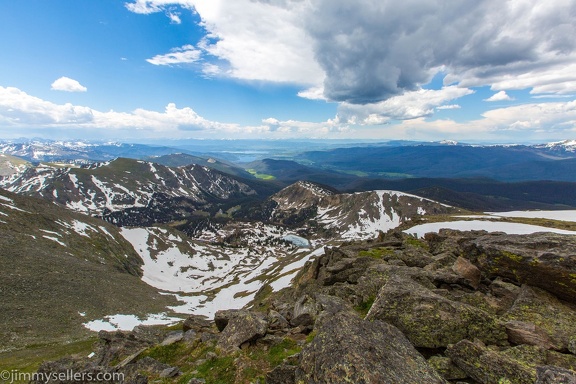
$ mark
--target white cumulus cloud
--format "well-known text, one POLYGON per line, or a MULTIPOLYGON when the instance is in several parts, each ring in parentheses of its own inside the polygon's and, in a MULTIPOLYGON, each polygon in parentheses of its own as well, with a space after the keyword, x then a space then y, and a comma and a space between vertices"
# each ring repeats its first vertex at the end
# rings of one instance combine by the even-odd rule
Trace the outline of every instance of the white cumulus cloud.
POLYGON ((558 138, 573 137, 576 132, 576 100, 567 102, 541 103, 526 104, 490 110, 482 114, 480 119, 464 122, 457 122, 449 119, 429 121, 423 118, 402 121, 400 125, 391 126, 388 135, 397 138, 408 138, 412 137, 436 139, 447 135, 458 140, 476 140, 480 137, 485 140, 496 141, 507 140, 511 142, 517 141, 520 133, 523 140, 547 140, 551 138, 558 138))
POLYGON ((448 105, 442 105, 435 108, 438 110, 443 110, 460 109, 461 107, 461 106, 457 104, 450 104, 448 105))
POLYGON ((201 51, 197 49, 191 45, 184 45, 183 47, 177 48, 172 49, 172 52, 165 54, 157 55, 150 59, 145 60, 154 65, 167 65, 186 64, 193 63, 199 60, 201 56, 201 51))
POLYGON ((499 92, 486 99, 483 100, 488 102, 505 101, 515 100, 509 96, 505 91, 499 91, 499 92))
MULTIPOLYGON (((133 0, 126 5, 131 11, 140 13, 167 12, 175 5, 198 13, 209 36, 203 48, 205 53, 227 63, 219 73, 233 78, 297 83, 318 89, 323 85, 323 97, 329 100, 358 104, 376 103, 409 92, 417 91, 440 71, 446 74, 445 85, 457 84, 465 88, 489 85, 494 90, 529 89, 535 94, 547 93, 564 94, 576 91, 576 26, 576 2, 563 0, 540 1, 536 0, 488 0, 477 2, 447 2, 443 0, 360 0, 352 2, 348 0, 133 0)), ((316 98, 316 94, 303 91, 302 95, 316 98)))
POLYGON ((434 90, 422 89, 392 97, 382 102, 359 105, 345 102, 340 104, 338 114, 340 118, 347 121, 351 124, 359 124, 364 125, 377 124, 381 124, 393 119, 400 120, 414 119, 429 116, 433 114, 435 109, 447 102, 461 97, 473 93, 473 91, 469 89, 453 86, 449 86, 439 90, 434 90))
POLYGON ((56 80, 51 84, 51 89, 53 90, 69 92, 86 92, 87 88, 79 83, 77 80, 72 79, 68 77, 63 76, 56 80))
POLYGON ((324 73, 314 57, 313 44, 302 24, 302 16, 309 8, 307 1, 263 1, 241 0, 228 1, 216 0, 137 0, 126 4, 127 9, 137 13, 146 14, 157 12, 165 12, 174 6, 180 6, 198 13, 202 20, 202 26, 208 31, 209 37, 198 45, 206 56, 217 59, 211 64, 219 67, 219 74, 239 79, 315 85, 321 84, 324 78, 324 73))
POLYGON ((251 126, 213 121, 201 116, 190 107, 177 107, 175 103, 169 103, 163 111, 153 111, 140 108, 130 112, 100 111, 88 107, 69 104, 57 104, 28 94, 17 88, 0 86, 0 118, 2 135, 20 137, 24 131, 40 135, 53 129, 75 133, 84 136, 90 132, 96 137, 122 137, 133 138, 136 131, 139 138, 159 137, 170 138, 190 137, 191 132, 195 137, 226 137, 232 134, 236 137, 269 138, 307 138, 338 137, 437 140, 448 136, 456 140, 477 139, 514 141, 520 132, 524 140, 535 140, 562 139, 576 135, 576 101, 533 103, 488 110, 477 120, 458 122, 448 119, 427 119, 433 109, 446 105, 446 101, 472 91, 452 86, 441 90, 419 90, 395 97, 383 102, 365 105, 343 104, 334 118, 318 122, 291 120, 281 120, 271 117, 262 120, 260 125, 251 126), (393 123, 391 119, 401 119, 400 123, 393 123))
POLYGON ((181 22, 182 22, 178 13, 173 13, 169 12, 168 15, 168 16, 172 22, 172 23, 177 24, 181 24, 181 22))
POLYGON ((28 94, 20 89, 0 86, 0 119, 6 126, 26 128, 35 127, 56 127, 73 129, 84 128, 101 129, 103 134, 109 130, 146 130, 149 134, 162 133, 177 137, 186 131, 229 132, 249 133, 268 129, 266 125, 251 127, 245 127, 237 124, 227 123, 222 123, 205 119, 189 107, 179 108, 173 103, 169 103, 163 112, 152 111, 139 108, 131 112, 100 111, 84 106, 76 106, 69 103, 63 104, 53 103, 28 94))

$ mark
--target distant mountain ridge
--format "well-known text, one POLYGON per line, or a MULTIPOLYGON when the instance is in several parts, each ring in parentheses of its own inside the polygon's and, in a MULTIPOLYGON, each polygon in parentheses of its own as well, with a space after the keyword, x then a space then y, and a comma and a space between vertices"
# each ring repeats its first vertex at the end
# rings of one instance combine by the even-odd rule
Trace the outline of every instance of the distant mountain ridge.
POLYGON ((576 157, 576 153, 566 149, 571 146, 482 146, 460 145, 417 145, 397 147, 365 147, 345 148, 326 151, 319 151, 303 153, 300 158, 312 166, 342 172, 362 172, 371 177, 389 177, 396 178, 419 177, 450 178, 485 177, 503 181, 510 181, 512 176, 514 181, 541 180, 576 181, 576 163, 570 160, 576 157), (555 167, 559 170, 555 174, 548 171, 555 167), (544 165, 537 168, 539 163, 544 165))
POLYGON ((141 158, 152 156, 160 156, 170 154, 178 151, 173 148, 138 144, 132 144, 113 142, 106 142, 102 143, 77 140, 69 141, 37 140, 22 142, 0 142, 0 153, 16 156, 32 162, 45 161, 74 161, 78 162, 83 160, 92 162, 103 161, 108 161, 118 157, 141 158))
POLYGON ((374 237, 378 232, 398 227, 402 223, 420 215, 456 213, 459 209, 417 196, 400 192, 388 190, 378 190, 354 193, 342 193, 314 183, 301 181, 287 187, 272 196, 265 202, 258 206, 253 207, 248 213, 242 212, 235 216, 241 217, 242 213, 253 219, 258 218, 266 222, 287 226, 304 233, 309 237, 317 236, 338 239, 365 239, 374 237))
MULTIPOLYGON (((173 167, 195 164, 208 167, 235 177, 238 181, 258 189, 260 195, 267 196, 300 180, 315 182, 349 192, 389 189, 435 197, 447 203, 480 210, 517 209, 555 209, 576 206, 570 196, 576 184, 552 184, 556 182, 576 183, 576 139, 533 145, 468 145, 449 140, 441 142, 425 142, 395 141, 363 144, 345 143, 339 148, 306 152, 306 146, 302 145, 299 153, 287 145, 278 147, 276 143, 258 142, 258 148, 264 154, 268 145, 272 148, 284 148, 274 153, 275 159, 266 158, 246 163, 234 164, 209 155, 193 155, 181 149, 114 143, 94 143, 79 141, 37 141, 21 143, 0 143, 0 152, 25 155, 36 165, 41 158, 88 165, 98 159, 112 160, 120 154, 173 167), (521 190, 525 185, 530 189, 542 187, 542 193, 526 193, 521 190)), ((0 172, 7 172, 3 178, 24 172, 28 160, 13 157, 15 166, 0 160, 0 172)), ((136 224, 156 222, 163 215, 148 209, 146 221, 116 217, 116 221, 136 224)), ((197 142, 199 154, 205 149, 218 150, 218 142, 197 142)), ((220 154, 226 154, 226 148, 240 148, 241 141, 231 141, 231 147, 223 140, 220 154)), ((54 166, 67 168, 73 165, 61 163, 54 166)), ((332 142, 324 148, 334 148, 336 144, 332 142)), ((135 214, 142 216, 141 206, 135 214)))
POLYGON ((229 176, 206 167, 195 165, 178 168, 173 168, 138 160, 119 158, 110 162, 75 168, 41 164, 36 167, 29 168, 21 174, 0 180, 0 186, 12 192, 44 198, 76 211, 102 217, 111 222, 120 225, 147 225, 157 222, 165 222, 175 218, 187 215, 199 210, 213 209, 215 204, 234 198, 242 198, 257 195, 256 191, 249 186, 229 176))

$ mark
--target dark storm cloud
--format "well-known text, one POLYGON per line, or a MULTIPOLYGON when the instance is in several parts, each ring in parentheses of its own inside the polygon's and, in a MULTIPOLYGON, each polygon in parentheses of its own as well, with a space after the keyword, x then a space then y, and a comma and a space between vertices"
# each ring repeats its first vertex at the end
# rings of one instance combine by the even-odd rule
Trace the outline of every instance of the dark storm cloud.
MULTIPOLYGON (((574 64, 576 25, 576 3, 572 1, 468 1, 408 0, 400 2, 393 0, 318 0, 311 2, 313 8, 304 18, 304 27, 313 40, 316 58, 326 73, 324 85, 325 96, 331 100, 362 104, 377 102, 418 88, 429 81, 439 71, 447 72, 449 81, 473 85, 491 85, 507 77, 530 72, 544 73, 563 60, 574 64)), ((538 79, 532 79, 530 86, 537 86, 538 79)))

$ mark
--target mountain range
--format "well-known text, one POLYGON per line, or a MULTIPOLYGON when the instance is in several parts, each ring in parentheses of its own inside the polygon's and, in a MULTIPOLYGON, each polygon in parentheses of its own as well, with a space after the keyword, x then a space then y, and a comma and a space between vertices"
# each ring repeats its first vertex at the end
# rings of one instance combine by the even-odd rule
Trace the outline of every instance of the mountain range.
MULTIPOLYGON (((483 177, 440 177, 400 177, 392 163, 423 174, 461 159, 461 164, 452 164, 452 172, 459 168, 463 174, 484 164, 488 170, 500 162, 516 167, 534 161, 551 165, 574 160, 570 145, 474 147, 449 143, 376 145, 300 153, 296 160, 291 158, 263 159, 242 163, 162 149, 137 146, 131 156, 101 160, 115 151, 128 151, 129 146, 108 143, 103 145, 76 143, 36 143, 24 148, 33 149, 26 158, 15 156, 16 146, 0 155, 0 275, 3 304, 0 361, 11 353, 79 342, 88 339, 93 331, 131 328, 136 324, 159 324, 175 322, 185 314, 212 317, 220 310, 259 302, 271 292, 280 291, 296 278, 301 279, 301 268, 320 257, 330 258, 329 247, 358 242, 376 244, 387 236, 385 232, 414 225, 470 215, 466 209, 506 208, 510 207, 559 208, 576 207, 576 182, 543 180, 511 182, 483 177), (42 144, 48 160, 39 160, 42 144), (414 167, 415 162, 429 161, 426 167, 414 167), (71 151, 64 158, 57 148, 71 151)), ((346 256, 328 270, 332 274, 349 268, 346 256)), ((421 246, 417 239, 403 239, 411 246, 402 246, 402 253, 421 246)), ((348 271, 344 280, 331 283, 350 281, 348 271)))
POLYGON ((112 321, 120 315, 163 319, 184 312, 211 316, 217 309, 233 301, 238 305, 251 301, 264 285, 282 289, 312 255, 323 252, 324 245, 351 239, 368 239, 420 215, 454 213, 460 210, 420 197, 392 191, 373 191, 348 194, 310 182, 299 182, 274 193, 262 186, 263 181, 252 179, 247 182, 200 165, 169 167, 144 161, 120 158, 109 162, 72 167, 40 163, 4 177, 0 197, 0 214, 2 267, 0 271, 7 307, 0 320, 5 325, 2 341, 14 348, 20 348, 33 342, 69 342, 86 337, 89 331, 100 326, 113 327, 112 321), (35 318, 55 307, 59 308, 39 330, 20 318, 35 318))
MULTIPOLYGON (((38 141, 0 144, 0 172, 5 175, 2 185, 12 190, 24 188, 23 184, 40 182, 41 174, 55 173, 48 168, 101 167, 95 163, 115 160, 119 154, 128 158, 173 168, 195 165, 209 168, 232 177, 258 191, 258 200, 301 180, 322 184, 348 193, 384 189, 390 189, 423 196, 471 210, 562 209, 576 206, 576 145, 574 140, 534 145, 471 145, 448 141, 430 143, 397 141, 378 143, 341 143, 339 148, 335 142, 319 143, 298 143, 298 147, 263 141, 258 142, 258 147, 242 158, 257 158, 247 162, 223 160, 218 156, 230 158, 229 153, 240 154, 242 140, 204 141, 184 144, 179 148, 113 143, 38 141), (15 177, 27 169, 26 175, 17 182, 15 177)), ((147 208, 137 207, 137 215, 147 216, 146 224, 157 220, 152 212, 142 213, 147 208)), ((166 194, 160 193, 159 198, 166 196, 173 201, 179 195, 176 190, 166 194)), ((198 203, 191 208, 180 208, 190 211, 199 208, 198 203)), ((128 222, 118 215, 113 213, 119 222, 128 222)), ((101 194, 97 187, 94 193, 101 194)), ((45 195, 47 191, 36 191, 45 195)))

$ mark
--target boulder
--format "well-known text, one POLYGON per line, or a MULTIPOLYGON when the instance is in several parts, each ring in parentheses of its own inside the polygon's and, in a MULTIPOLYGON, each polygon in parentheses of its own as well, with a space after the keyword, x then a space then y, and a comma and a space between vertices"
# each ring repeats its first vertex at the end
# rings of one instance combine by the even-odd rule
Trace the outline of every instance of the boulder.
POLYGON ((113 361, 122 361, 138 353, 142 350, 147 348, 162 341, 166 332, 162 332, 146 327, 135 327, 132 332, 118 331, 111 332, 101 331, 98 334, 100 340, 97 344, 96 351, 93 361, 102 366, 110 365, 113 361))
POLYGON ((80 362, 67 358, 54 362, 45 362, 41 364, 37 372, 31 379, 30 384, 44 384, 48 381, 44 378, 50 378, 49 382, 57 384, 70 384, 75 383, 82 384, 86 384, 90 383, 87 377, 95 377, 99 376, 109 378, 111 380, 102 380, 97 383, 102 384, 113 384, 112 375, 113 371, 109 368, 100 366, 86 366, 80 362), (77 376, 71 376, 72 374, 77 376))
POLYGON ((290 325, 287 319, 278 312, 274 310, 269 310, 268 315, 269 330, 282 330, 290 327, 290 325))
POLYGON ((481 279, 481 271, 473 264, 468 260, 460 256, 459 255, 452 267, 452 270, 457 274, 467 280, 468 284, 475 289, 478 289, 481 279))
POLYGON ((465 247, 467 254, 484 273, 491 277, 501 276, 521 284, 526 284, 543 289, 554 294, 564 300, 576 303, 576 236, 548 233, 536 233, 529 236, 519 235, 509 235, 498 233, 492 233, 468 241, 465 247))
POLYGON ((482 310, 466 304, 450 300, 435 293, 410 279, 397 276, 393 276, 380 291, 365 319, 372 320, 380 320, 388 322, 400 329, 412 343, 415 347, 432 348, 444 347, 464 339, 479 339, 487 343, 503 345, 507 344, 507 335, 503 324, 494 316, 482 310))
POLYGON ((182 373, 178 368, 174 367, 170 367, 165 369, 160 373, 159 377, 162 378, 173 378, 181 375, 182 373))
POLYGON ((557 299, 557 298, 544 290, 524 285, 510 310, 503 317, 505 320, 525 323, 534 324, 534 334, 533 342, 535 342, 535 336, 539 338, 542 345, 551 344, 547 347, 557 350, 567 350, 571 339, 576 333, 576 324, 573 319, 576 319, 576 311, 572 305, 557 299))
POLYGON ((183 340, 185 334, 181 331, 175 331, 170 333, 166 336, 166 338, 161 342, 160 346, 166 346, 174 344, 183 340))
POLYGON ((517 345, 524 344, 538 346, 545 349, 553 349, 556 347, 546 332, 541 328, 530 322, 515 321, 511 321, 505 324, 506 330, 510 343, 517 345))
POLYGON ((329 286, 338 283, 348 283, 355 284, 364 273, 367 267, 375 262, 375 260, 369 257, 357 257, 353 258, 344 258, 330 265, 325 268, 325 274, 322 280, 322 285, 329 286))
POLYGON ((539 366, 555 366, 571 370, 576 369, 576 356, 555 351, 532 345, 519 345, 501 351, 501 354, 519 362, 524 365, 535 369, 539 366))
POLYGON ((233 351, 238 349, 243 344, 247 342, 251 342, 266 335, 268 323, 258 314, 245 310, 234 310, 229 318, 225 327, 221 333, 217 345, 221 349, 227 351, 233 351))
POLYGON ((290 322, 292 326, 296 327, 301 326, 313 326, 316 318, 319 312, 319 309, 316 302, 313 298, 308 295, 303 295, 295 304, 293 311, 293 316, 290 322))
POLYGON ((488 348, 480 342, 472 342, 468 340, 463 340, 453 345, 450 345, 446 350, 446 354, 455 364, 472 378, 478 382, 484 384, 492 384, 502 382, 505 380, 513 384, 531 384, 535 382, 536 378, 536 370, 509 357, 503 355, 494 350, 488 348))
POLYGON ((296 373, 296 382, 315 383, 392 383, 445 383, 438 374, 415 349, 401 332, 393 326, 384 322, 362 320, 353 313, 345 311, 334 313, 327 311, 319 316, 315 326, 316 335, 313 341, 305 346, 301 354, 300 368, 296 373))
POLYGON ((502 278, 498 277, 489 285, 490 294, 497 302, 497 313, 502 314, 506 312, 511 308, 519 294, 521 290, 520 286, 515 285, 511 283, 503 281, 502 278))
POLYGON ((214 322, 218 330, 218 331, 222 332, 226 327, 231 319, 237 316, 241 313, 245 312, 245 311, 237 309, 233 309, 229 310, 219 310, 215 313, 214 322))
POLYGON ((537 379, 535 384, 576 384, 576 372, 562 368, 554 366, 542 366, 537 368, 537 379))
POLYGON ((351 306, 341 298, 320 293, 316 293, 311 295, 303 295, 296 303, 294 307, 292 320, 290 322, 293 327, 299 327, 305 329, 311 330, 319 314, 324 312, 335 313, 342 311, 347 311, 351 310, 351 306))
POLYGON ((426 266, 434 262, 435 258, 427 251, 421 247, 409 245, 405 245, 403 249, 395 251, 393 254, 393 256, 404 262, 407 266, 412 267, 424 268, 426 266))
POLYGON ((444 252, 433 256, 433 260, 431 263, 424 267, 424 269, 430 271, 434 271, 446 268, 450 268, 454 263, 457 258, 453 252, 444 252))
POLYGON ((197 332, 199 332, 205 329, 208 329, 212 327, 212 322, 203 316, 197 315, 190 315, 183 323, 182 327, 184 333, 190 330, 197 332))
POLYGON ((444 379, 449 380, 456 380, 468 378, 468 374, 458 367, 452 362, 450 358, 442 356, 433 356, 428 359, 428 364, 434 368, 444 379))
POLYGON ((283 364, 273 369, 271 372, 267 373, 265 380, 266 384, 296 384, 295 377, 297 367, 289 365, 283 364))

